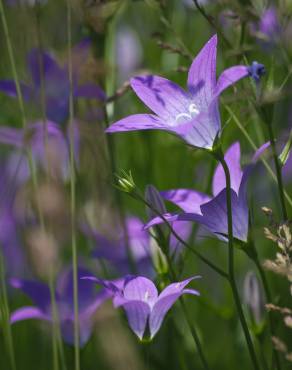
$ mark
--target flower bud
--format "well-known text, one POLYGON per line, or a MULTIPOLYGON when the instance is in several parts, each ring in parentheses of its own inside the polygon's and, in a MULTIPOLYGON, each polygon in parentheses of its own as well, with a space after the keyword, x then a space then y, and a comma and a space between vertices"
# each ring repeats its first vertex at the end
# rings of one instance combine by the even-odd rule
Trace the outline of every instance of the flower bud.
POLYGON ((257 325, 261 324, 263 320, 264 308, 264 302, 262 290, 257 277, 255 273, 250 270, 246 275, 244 281, 244 300, 247 307, 250 313, 251 318, 253 322, 257 325))

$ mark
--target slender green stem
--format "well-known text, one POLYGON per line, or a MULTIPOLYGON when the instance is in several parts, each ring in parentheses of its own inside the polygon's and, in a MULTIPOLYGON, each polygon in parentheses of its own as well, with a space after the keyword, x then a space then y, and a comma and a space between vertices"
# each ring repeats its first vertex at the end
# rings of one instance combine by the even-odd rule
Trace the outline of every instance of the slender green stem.
POLYGON ((165 218, 163 214, 162 214, 146 200, 144 198, 142 195, 138 195, 138 198, 158 216, 161 218, 168 227, 170 231, 177 240, 189 250, 198 258, 216 272, 223 277, 228 279, 228 275, 226 272, 203 256, 197 251, 194 249, 185 241, 178 235, 172 227, 169 221, 165 218))
POLYGON ((235 275, 234 262, 234 256, 233 233, 232 208, 231 199, 231 182, 229 169, 224 157, 220 154, 217 158, 222 165, 225 174, 226 182, 226 200, 228 223, 228 252, 229 280, 237 310, 241 324, 245 337, 249 352, 253 366, 254 370, 258 370, 260 369, 252 340, 245 317, 243 311, 236 283, 235 275))
POLYGON ((271 145, 274 161, 276 172, 278 187, 279 194, 282 211, 282 214, 285 222, 288 218, 287 211, 285 201, 284 190, 281 167, 279 161, 278 154, 277 156, 276 144, 273 130, 271 121, 267 122, 267 123, 269 135, 271 145))
MULTIPOLYGON (((180 302, 184 316, 191 332, 191 334, 195 343, 200 359, 205 370, 209 370, 210 369, 203 350, 197 331, 189 315, 182 296, 181 298, 180 296, 180 302)), ((175 272, 173 268, 171 259, 168 253, 165 253, 166 258, 167 260, 171 278, 172 281, 177 281, 177 277, 175 272)))
POLYGON ((71 8, 70 1, 67 0, 67 22, 68 44, 68 74, 70 86, 69 111, 69 120, 70 142, 70 181, 71 227, 72 258, 73 280, 74 309, 74 343, 75 365, 75 370, 80 370, 79 335, 79 318, 78 295, 78 269, 77 246, 75 225, 76 211, 76 189, 75 163, 74 152, 75 154, 74 133, 74 112, 73 89, 72 55, 71 48, 72 43, 71 28, 71 8))
POLYGON ((16 370, 16 366, 14 349, 13 340, 10 323, 9 318, 10 316, 9 311, 10 313, 9 307, 7 291, 5 277, 5 268, 3 255, 0 249, 0 288, 1 286, 0 295, 1 299, 0 302, 0 306, 2 313, 3 327, 5 335, 5 340, 8 352, 10 363, 11 370, 16 370))
POLYGON ((55 370, 59 370, 58 352, 57 331, 57 327, 58 323, 57 316, 56 304, 55 293, 53 278, 53 275, 50 271, 49 282, 49 287, 51 299, 52 315, 52 338, 53 358, 53 367, 55 370))
MULTIPOLYGON (((267 301, 270 303, 272 302, 272 297, 266 277, 265 273, 259 260, 257 254, 256 250, 254 245, 253 244, 253 248, 255 252, 254 254, 254 258, 252 258, 259 272, 263 285, 267 301)), ((273 347, 273 354, 275 361, 276 368, 277 370, 281 370, 281 366, 279 354, 273 347)), ((268 312, 268 316, 269 320, 271 335, 275 337, 275 329, 273 320, 272 316, 272 312, 268 312)))
POLYGON ((192 336, 197 348, 198 353, 202 363, 204 369, 208 370, 210 369, 203 350, 197 331, 191 320, 185 304, 183 298, 181 298, 180 301, 183 312, 186 320, 191 332, 192 336))

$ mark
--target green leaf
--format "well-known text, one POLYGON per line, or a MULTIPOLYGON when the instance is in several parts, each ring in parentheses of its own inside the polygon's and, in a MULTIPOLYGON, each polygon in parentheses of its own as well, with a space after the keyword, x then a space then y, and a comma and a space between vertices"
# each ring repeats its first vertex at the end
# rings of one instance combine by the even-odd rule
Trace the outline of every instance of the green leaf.
POLYGON ((292 146, 292 129, 290 132, 289 138, 287 142, 280 155, 279 154, 279 159, 281 166, 284 166, 287 161, 289 157, 292 146))

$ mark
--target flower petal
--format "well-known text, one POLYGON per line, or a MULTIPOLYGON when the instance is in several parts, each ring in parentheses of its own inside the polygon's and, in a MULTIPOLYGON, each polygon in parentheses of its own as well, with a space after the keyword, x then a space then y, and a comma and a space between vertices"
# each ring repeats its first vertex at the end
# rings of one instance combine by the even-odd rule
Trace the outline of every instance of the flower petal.
MULTIPOLYGON (((228 166, 230 173, 231 183, 231 187, 238 195, 238 193, 242 178, 242 172, 240 162, 241 155, 240 146, 239 142, 235 142, 235 143, 231 145, 224 155, 224 158, 228 166)), ((213 187, 213 195, 215 196, 221 192, 226 187, 226 183, 225 174, 223 168, 221 164, 219 164, 216 169, 213 178, 212 189, 213 187)))
POLYGON ((29 319, 33 319, 50 320, 50 319, 40 308, 31 306, 25 306, 27 307, 22 307, 18 309, 11 313, 10 319, 10 323, 13 324, 19 321, 21 321, 29 319))
POLYGON ((144 331, 145 333, 147 323, 150 313, 150 308, 148 304, 144 302, 140 301, 129 301, 123 305, 124 310, 125 309, 130 327, 138 337, 141 341, 143 339, 144 331))
POLYGON ((215 95, 218 96, 226 89, 230 86, 237 82, 239 80, 250 75, 247 67, 245 66, 239 65, 237 66, 233 66, 223 71, 221 75, 219 76, 216 87, 215 91, 215 95))
POLYGON ((107 134, 108 133, 120 132, 131 131, 141 130, 158 129, 167 130, 168 128, 166 124, 161 121, 159 117, 149 114, 135 114, 124 118, 116 122, 106 129, 107 134))
POLYGON ((205 45, 193 61, 188 74, 188 80, 187 82, 189 90, 193 96, 193 99, 200 110, 206 110, 213 98, 214 91, 216 86, 216 64, 217 42, 217 35, 214 35, 205 45))
POLYGON ((160 193, 163 198, 175 204, 181 208, 184 212, 191 213, 196 213, 200 214, 201 212, 200 205, 209 201, 211 199, 208 195, 198 192, 194 190, 186 189, 178 189, 174 190, 163 191, 160 193))
MULTIPOLYGON (((14 98, 17 97, 17 91, 15 83, 13 80, 0 80, 0 91, 1 91, 7 95, 14 98)), ((24 100, 29 100, 32 96, 32 89, 28 86, 22 83, 20 83, 20 87, 24 100)))
POLYGON ((11 128, 12 127, 1 126, 0 129, 0 143, 5 144, 12 145, 18 148, 21 148, 23 145, 23 130, 19 129, 11 128))
POLYGON ((25 294, 29 296, 34 303, 44 312, 49 308, 50 304, 50 292, 48 286, 42 283, 36 281, 32 281, 14 278, 11 278, 10 281, 11 286, 17 289, 18 289, 22 290, 25 294))
MULTIPOLYGON (((59 66, 52 55, 37 48, 32 49, 28 55, 27 60, 28 65, 31 75, 35 87, 40 87, 41 83, 42 73, 46 81, 50 77, 64 76, 64 72, 59 66)), ((47 86, 45 86, 45 87, 47 91, 47 86)))
POLYGON ((101 88, 94 84, 86 84, 82 85, 79 85, 75 87, 74 92, 74 96, 79 97, 91 99, 95 99, 99 100, 104 101, 106 97, 105 94, 101 88))
POLYGON ((123 295, 126 300, 130 300, 141 301, 147 303, 151 308, 158 297, 158 293, 156 288, 152 281, 144 277, 133 277, 127 281, 124 287, 123 295))
POLYGON ((164 318, 167 313, 172 306, 182 294, 186 293, 188 294, 199 295, 198 291, 191 289, 183 289, 190 281, 194 279, 199 278, 199 277, 194 277, 181 282, 171 284, 162 291, 158 298, 157 302, 156 302, 150 315, 149 324, 151 338, 153 338, 160 328, 164 318))
MULTIPOLYGON (((209 202, 202 205, 201 209, 203 216, 198 222, 204 225, 219 238, 223 240, 227 240, 228 232, 228 222, 227 218, 226 197, 226 189, 224 189, 215 197, 209 202)), ((241 201, 233 189, 231 189, 232 221, 233 219, 233 236, 238 239, 245 242, 247 240, 248 230, 248 209, 246 203, 241 201)))
POLYGON ((139 76, 131 79, 131 86, 139 98, 156 114, 164 121, 166 125, 176 125, 176 117, 178 114, 188 112, 190 101, 188 94, 178 85, 162 77, 151 75, 147 75, 143 76, 139 76))

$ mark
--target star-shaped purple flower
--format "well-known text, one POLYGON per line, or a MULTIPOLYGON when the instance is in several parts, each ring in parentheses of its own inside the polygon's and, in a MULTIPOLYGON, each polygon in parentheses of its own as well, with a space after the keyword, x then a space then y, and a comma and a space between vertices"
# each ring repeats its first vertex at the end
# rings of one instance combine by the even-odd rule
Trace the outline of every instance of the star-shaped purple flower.
POLYGON ((163 130, 177 135, 190 145, 201 148, 212 149, 215 139, 220 133, 221 125, 218 104, 220 94, 227 88, 242 78, 248 76, 249 73, 247 67, 239 65, 231 67, 225 70, 216 82, 216 68, 217 36, 215 35, 206 44, 194 60, 189 70, 187 83, 188 91, 183 90, 180 86, 162 77, 152 75, 135 77, 131 79, 131 86, 140 99, 155 113, 153 114, 135 114, 122 119, 111 125, 106 131, 110 133, 139 130, 156 129, 163 130))
POLYGON ((135 277, 132 276, 125 278, 123 286, 118 286, 113 282, 100 279, 93 277, 84 277, 85 280, 90 280, 98 284, 103 286, 113 294, 113 301, 114 307, 123 307, 126 313, 130 327, 141 341, 149 328, 150 340, 154 337, 160 328, 164 318, 167 313, 176 301, 184 294, 200 295, 198 291, 193 289, 184 289, 191 281, 201 277, 196 276, 180 282, 176 282, 169 285, 159 294, 153 282, 145 277, 139 276, 135 277))
MULTIPOLYGON (((204 226, 212 233, 222 240, 227 241, 228 237, 228 221, 226 203, 226 186, 224 170, 220 163, 214 173, 212 186, 213 196, 207 195, 194 190, 186 189, 180 189, 161 192, 161 195, 167 200, 172 202, 181 208, 185 212, 177 214, 166 214, 165 217, 169 222, 178 221, 194 221, 204 226)), ((242 172, 240 162, 240 144, 236 141, 227 151, 224 157, 230 171, 231 183, 231 196, 233 227, 233 236, 240 241, 246 242, 248 237, 248 215, 249 217, 247 198, 247 181, 254 164, 249 165, 242 172)), ((270 143, 265 143, 255 154, 252 162, 254 163, 260 155, 267 147, 270 143)), ((160 217, 156 217, 146 225, 147 228, 163 222, 160 217)))
MULTIPOLYGON (((69 110, 70 84, 68 74, 68 65, 60 66, 55 59, 50 53, 42 51, 38 49, 34 49, 28 54, 27 61, 28 69, 32 80, 32 84, 28 85, 24 83, 20 85, 24 99, 31 102, 36 103, 37 108, 41 106, 42 86, 44 87, 45 102, 46 108, 46 115, 49 120, 60 123, 64 122, 68 116, 69 110)), ((89 53, 89 42, 86 38, 72 50, 73 70, 73 96, 76 98, 80 97, 104 100, 105 98, 104 92, 95 84, 82 84, 80 81, 80 75, 81 63, 84 63, 89 53)), ((0 80, 0 90, 10 97, 17 97, 17 93, 15 84, 13 80, 0 80)))
MULTIPOLYGON (((10 320, 12 324, 22 320, 33 319, 38 319, 53 322, 52 313, 51 298, 49 288, 46 284, 40 282, 17 279, 15 278, 10 280, 11 285, 15 288, 22 290, 26 295, 30 297, 35 306, 28 306, 22 307, 12 312, 10 320)), ((105 288, 97 292, 93 284, 88 281, 79 279, 84 275, 88 275, 88 271, 83 268, 78 268, 78 295, 79 315, 80 337, 80 346, 85 345, 91 335, 93 324, 93 317, 96 310, 103 302, 111 296, 111 292, 105 288)), ((61 273, 57 280, 55 294, 62 336, 65 342, 69 344, 74 344, 74 318, 73 279, 72 270, 68 269, 61 273)))

